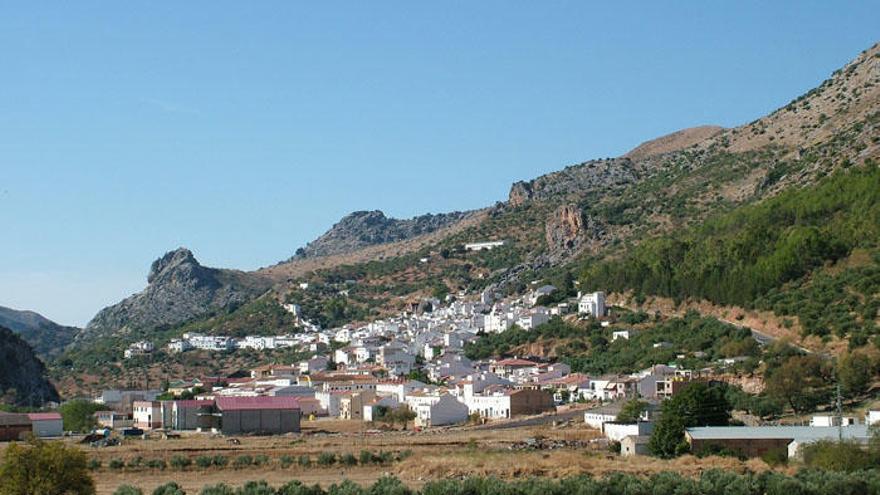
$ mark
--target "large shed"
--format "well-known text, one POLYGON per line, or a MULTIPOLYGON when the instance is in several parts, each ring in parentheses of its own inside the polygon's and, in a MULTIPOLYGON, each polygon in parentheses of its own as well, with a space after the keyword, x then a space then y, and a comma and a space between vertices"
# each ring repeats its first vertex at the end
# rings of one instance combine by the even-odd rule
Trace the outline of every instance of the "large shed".
POLYGON ((300 431, 301 410, 295 397, 281 397, 259 396, 257 397, 225 397, 217 398, 216 404, 221 417, 220 429, 223 434, 231 435, 240 434, 280 434, 300 431))
POLYGON ((175 400, 171 405, 171 417, 167 426, 174 430, 197 430, 201 425, 199 422, 199 416, 203 409, 212 407, 214 402, 210 400, 175 400))
POLYGON ((57 412, 41 412, 39 413, 32 413, 26 414, 32 423, 32 431, 35 436, 40 438, 51 437, 58 437, 63 436, 63 420, 61 414, 57 412))
POLYGON ((32 431, 32 423, 26 414, 17 414, 0 412, 0 441, 10 441, 21 440, 27 437, 32 431))
POLYGON ((740 426, 696 427, 686 429, 685 438, 691 447, 691 451, 697 454, 722 449, 736 452, 747 457, 759 457, 772 450, 786 451, 791 457, 795 453, 788 448, 793 442, 799 446, 820 440, 834 440, 840 436, 845 439, 867 444, 869 437, 868 427, 864 425, 851 425, 840 428, 834 427, 796 426, 760 426, 754 427, 740 426))

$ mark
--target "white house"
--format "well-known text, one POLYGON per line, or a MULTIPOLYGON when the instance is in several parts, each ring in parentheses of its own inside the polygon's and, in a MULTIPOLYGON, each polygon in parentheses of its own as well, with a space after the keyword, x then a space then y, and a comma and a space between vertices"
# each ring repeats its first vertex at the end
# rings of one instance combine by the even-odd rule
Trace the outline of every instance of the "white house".
POLYGON ((612 441, 621 442, 625 437, 632 436, 647 436, 652 433, 654 424, 648 421, 641 421, 634 423, 624 423, 613 421, 606 421, 602 426, 603 433, 605 437, 612 441))
POLYGON ((865 419, 867 425, 871 426, 880 423, 880 410, 869 410, 867 414, 865 419))
POLYGON ((616 403, 589 410, 584 413, 584 420, 587 425, 598 430, 602 431, 604 423, 615 421, 622 407, 621 403, 616 403))
POLYGON ((506 241, 502 240, 500 241, 490 241, 470 243, 465 244, 465 250, 470 251, 476 251, 491 250, 498 247, 505 245, 506 241))
POLYGON ((312 358, 299 362, 299 370, 301 374, 309 374, 326 370, 329 362, 329 360, 324 356, 315 355, 312 358))
POLYGON ((182 339, 172 339, 167 345, 169 351, 173 353, 179 353, 187 351, 193 348, 188 340, 182 339))
POLYGON ((528 313, 519 317, 517 320, 517 325, 525 330, 531 330, 549 321, 549 315, 547 309, 542 307, 539 307, 532 310, 528 313))
POLYGON ((845 416, 839 417, 835 415, 815 415, 811 417, 810 426, 817 427, 824 427, 849 426, 858 424, 858 418, 851 416, 845 416))
POLYGON ((162 420, 161 403, 158 401, 135 401, 132 406, 133 417, 135 426, 144 429, 162 428, 162 420))
POLYGON ((620 330, 612 332, 612 342, 621 339, 629 340, 639 334, 636 330, 632 330, 626 329, 628 330, 620 330))
POLYGON ((592 292, 594 293, 586 294, 581 296, 578 305, 578 313, 588 315, 598 318, 606 315, 605 297, 605 292, 592 292))
POLYGON ((407 402, 412 405, 410 407, 416 415, 415 422, 416 426, 424 427, 448 425, 464 422, 468 419, 468 407, 449 394, 445 394, 441 396, 433 396, 430 400, 424 401, 421 400, 411 401, 411 397, 407 397, 407 402), (412 404, 416 404, 413 408, 412 404))
POLYGON ((139 341, 130 345, 124 352, 124 358, 129 359, 136 356, 145 355, 154 352, 154 344, 149 341, 139 341))
POLYGON ((505 331, 512 326, 513 322, 508 320, 505 313, 498 313, 494 312, 484 316, 484 328, 487 333, 500 333, 505 331))

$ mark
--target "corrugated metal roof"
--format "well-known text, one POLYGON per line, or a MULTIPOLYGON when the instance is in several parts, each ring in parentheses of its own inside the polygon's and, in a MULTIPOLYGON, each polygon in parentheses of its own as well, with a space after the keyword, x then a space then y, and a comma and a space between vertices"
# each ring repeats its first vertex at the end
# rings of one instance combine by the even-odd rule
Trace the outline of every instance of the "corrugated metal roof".
POLYGON ((299 409, 299 404, 295 397, 259 396, 255 397, 220 397, 216 399, 217 406, 221 411, 242 410, 262 410, 299 409))
POLYGON ((18 426, 31 425, 31 421, 26 414, 20 414, 0 412, 0 425, 5 426, 18 426))
MULTIPOLYGON (((729 427, 699 427, 689 428, 685 431, 693 439, 701 440, 752 439, 780 439, 815 440, 829 438, 837 438, 839 429, 835 427, 787 426, 761 426, 757 427, 737 426, 729 427)), ((868 437, 868 427, 864 425, 852 425, 842 427, 843 438, 858 439, 868 437)))

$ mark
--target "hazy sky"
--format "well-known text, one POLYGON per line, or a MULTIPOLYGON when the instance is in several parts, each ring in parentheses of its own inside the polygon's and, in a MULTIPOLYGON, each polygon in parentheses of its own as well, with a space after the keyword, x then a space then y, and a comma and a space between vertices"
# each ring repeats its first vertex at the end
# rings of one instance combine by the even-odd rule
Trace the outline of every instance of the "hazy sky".
POLYGON ((0 305, 36 310, 62 323, 84 325, 98 309, 143 288, 150 261, 183 244, 206 265, 252 269, 282 260, 352 210, 381 209, 393 217, 476 208, 505 199, 510 183, 592 158, 619 155, 643 140, 698 124, 736 125, 753 120, 809 89, 880 38, 879 2, 631 2, 619 9, 614 2, 379 2, 221 2, 81 2, 3 2, 0 11, 0 305))

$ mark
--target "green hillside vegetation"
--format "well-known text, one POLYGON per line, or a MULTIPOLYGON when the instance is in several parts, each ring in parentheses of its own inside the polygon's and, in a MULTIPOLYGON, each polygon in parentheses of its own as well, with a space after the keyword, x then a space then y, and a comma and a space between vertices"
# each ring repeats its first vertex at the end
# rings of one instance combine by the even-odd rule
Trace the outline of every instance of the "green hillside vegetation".
POLYGON ((809 188, 789 190, 755 205, 745 206, 709 219, 702 225, 671 235, 645 241, 619 259, 590 264, 583 270, 581 287, 593 287, 611 291, 633 290, 639 294, 652 294, 680 299, 704 298, 717 303, 752 307, 761 305, 760 299, 787 282, 797 280, 819 267, 849 255, 855 248, 875 248, 880 240, 880 169, 872 161, 864 168, 840 172, 809 188))
MULTIPOLYGON (((710 317, 703 317, 693 311, 682 317, 661 321, 652 321, 639 325, 642 331, 628 339, 618 339, 612 342, 612 333, 617 330, 634 329, 632 325, 618 324, 603 329, 596 321, 576 326, 557 318, 528 332, 516 326, 501 334, 486 334, 466 347, 466 355, 472 359, 513 355, 517 347, 534 342, 549 341, 554 343, 557 356, 572 367, 573 371, 593 374, 612 373, 627 373, 659 363, 677 362, 686 367, 701 367, 723 358, 745 356, 751 358, 740 365, 754 369, 761 351, 749 330, 724 323, 710 317), (684 359, 677 359, 678 354, 686 354, 684 359)), ((647 315, 635 313, 631 315, 632 321, 647 321, 647 315)))
POLYGON ((877 319, 880 314, 880 249, 869 252, 869 258, 866 265, 846 268, 839 271, 821 270, 808 277, 796 280, 777 288, 772 289, 754 303, 759 309, 770 310, 779 315, 796 316, 806 333, 823 336, 833 333, 840 337, 850 336, 850 346, 858 347, 867 343, 870 336, 878 333, 877 319))

